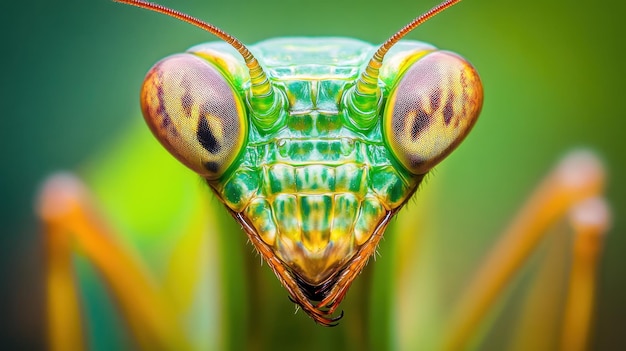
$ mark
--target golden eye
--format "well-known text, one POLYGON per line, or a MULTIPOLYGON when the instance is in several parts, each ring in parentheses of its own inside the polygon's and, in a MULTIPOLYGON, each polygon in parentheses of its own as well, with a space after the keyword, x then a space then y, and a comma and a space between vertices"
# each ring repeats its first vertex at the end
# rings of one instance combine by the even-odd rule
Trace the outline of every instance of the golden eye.
POLYGON ((141 104, 144 117, 152 132, 166 149, 185 165, 209 180, 214 180, 220 177, 235 160, 244 146, 248 128, 244 105, 239 94, 233 87, 229 79, 210 62, 191 54, 177 54, 161 60, 149 71, 143 85, 141 95, 141 104))
POLYGON ((389 95, 383 116, 383 135, 393 154, 402 165, 413 174, 423 174, 427 172, 449 154, 466 136, 476 121, 482 105, 483 95, 482 85, 476 71, 466 60, 450 52, 438 51, 429 54, 412 63, 403 73, 389 95))

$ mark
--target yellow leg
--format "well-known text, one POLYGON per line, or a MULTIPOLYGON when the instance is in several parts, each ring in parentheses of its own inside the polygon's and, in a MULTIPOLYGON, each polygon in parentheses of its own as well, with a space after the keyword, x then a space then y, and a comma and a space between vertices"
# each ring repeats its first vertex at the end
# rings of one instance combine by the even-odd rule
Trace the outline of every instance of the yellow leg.
POLYGON ((46 240, 47 280, 46 284, 47 290, 47 335, 51 350, 80 350, 85 348, 81 325, 80 309, 76 289, 73 278, 71 257, 72 245, 71 238, 65 230, 53 220, 55 214, 49 212, 55 208, 50 208, 50 204, 43 204, 40 213, 45 220, 45 230, 48 234, 46 240))
MULTIPOLYGON (((538 188, 523 207, 519 214, 486 259, 468 288, 464 292, 446 331, 450 333, 443 342, 445 350, 461 350, 467 348, 472 336, 506 286, 519 270, 541 240, 550 226, 567 215, 569 210, 593 197, 600 196, 603 190, 605 176, 602 166, 594 156, 586 152, 575 152, 565 158, 538 188)), ((577 287, 570 287, 570 299, 587 301, 584 313, 573 311, 567 313, 564 322, 565 329, 563 341, 564 349, 574 349, 564 347, 572 343, 586 343, 586 336, 576 341, 572 336, 573 330, 587 336, 592 299, 589 294, 582 297, 571 293, 577 287)), ((595 264, 591 258, 578 263, 581 267, 577 268, 575 263, 571 273, 579 277, 573 279, 571 284, 587 284, 587 290, 593 286, 593 275, 589 272, 594 270, 595 264), (585 283, 574 282, 581 278, 585 283), (577 269, 587 273, 575 273, 577 269)), ((597 227, 599 233, 607 229, 608 214, 604 223, 597 227)), ((582 230, 583 226, 573 226, 578 235, 587 230, 582 230)), ((583 239, 577 241, 577 246, 586 245, 589 240, 583 239)))
POLYGON ((577 205, 570 214, 570 220, 577 234, 574 239, 572 265, 569 284, 569 291, 565 306, 565 312, 560 349, 566 351, 581 351, 586 349, 589 342, 590 326, 593 316, 593 309, 597 266, 604 236, 610 222, 608 207, 602 199, 594 198, 577 205))
POLYGON ((183 350, 189 348, 172 312, 168 308, 161 293, 142 268, 138 261, 130 255, 115 241, 113 233, 106 228, 91 205, 87 191, 80 181, 71 175, 61 174, 52 177, 45 183, 39 200, 38 211, 41 218, 47 235, 48 305, 48 334, 52 350, 70 350, 83 349, 84 344, 79 304, 72 270, 71 255, 74 250, 81 250, 103 276, 130 327, 138 346, 144 349, 172 349, 183 350))

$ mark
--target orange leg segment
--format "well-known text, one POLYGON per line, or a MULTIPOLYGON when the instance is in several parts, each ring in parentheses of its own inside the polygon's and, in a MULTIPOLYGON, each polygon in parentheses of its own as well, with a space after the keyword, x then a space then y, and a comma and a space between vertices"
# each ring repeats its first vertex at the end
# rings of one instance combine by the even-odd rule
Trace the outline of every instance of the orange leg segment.
POLYGON ((48 336, 52 350, 63 350, 84 349, 85 345, 76 285, 74 280, 71 256, 74 251, 82 251, 105 279, 129 326, 139 347, 143 349, 188 349, 187 343, 180 329, 171 327, 176 325, 173 311, 169 311, 162 295, 138 262, 115 241, 115 235, 104 225, 91 204, 87 190, 77 178, 68 174, 59 174, 49 178, 42 189, 38 205, 38 213, 44 223, 47 243, 48 297, 47 301, 48 323, 48 336))
POLYGON ((599 198, 592 198, 574 207, 570 214, 570 221, 575 231, 573 250, 572 265, 570 275, 568 294, 565 306, 565 313, 560 346, 561 350, 580 351, 584 350, 588 347, 591 322, 593 318, 593 309, 595 293, 597 267, 604 237, 610 223, 609 211, 605 202, 599 198))
POLYGON ((469 286, 464 292, 446 331, 448 335, 443 342, 445 350, 462 350, 468 347, 472 337, 506 286, 520 269, 548 231, 550 227, 567 216, 569 210, 576 209, 570 217, 575 235, 575 244, 566 312, 563 321, 562 350, 581 350, 585 348, 593 303, 593 287, 595 283, 595 268, 602 235, 608 228, 609 216, 607 207, 599 198, 604 188, 605 176, 603 166, 591 153, 579 151, 567 155, 535 191, 483 263, 469 286))

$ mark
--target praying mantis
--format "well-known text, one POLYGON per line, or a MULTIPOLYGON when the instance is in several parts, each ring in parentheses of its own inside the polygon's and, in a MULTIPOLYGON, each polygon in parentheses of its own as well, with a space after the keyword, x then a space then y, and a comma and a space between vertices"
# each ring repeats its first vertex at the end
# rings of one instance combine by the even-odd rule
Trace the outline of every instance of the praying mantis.
MULTIPOLYGON (((310 287, 320 282, 326 282, 326 280, 329 276, 334 277, 333 275, 338 268, 339 267, 343 269, 347 263, 344 258, 345 251, 341 251, 342 255, 336 254, 335 260, 330 263, 328 267, 324 267, 321 274, 315 270, 311 271, 310 268, 311 263, 301 263, 295 267, 297 268, 291 267, 285 268, 281 266, 286 260, 295 263, 299 262, 297 258, 286 258, 287 254, 283 252, 278 261, 270 255, 272 252, 266 251, 262 251, 266 249, 264 245, 272 240, 269 233, 270 231, 262 228, 263 225, 270 223, 266 220, 262 220, 258 222, 253 222, 263 217, 262 215, 250 214, 245 218, 241 217, 240 222, 246 230, 250 239, 255 245, 256 248, 261 252, 263 257, 267 260, 269 265, 276 273, 281 281, 286 287, 290 294, 292 299, 314 319, 318 323, 327 325, 336 322, 336 319, 328 316, 334 312, 338 306, 338 304, 344 296, 346 290, 350 283, 360 271, 367 258, 372 254, 377 245, 377 242, 373 242, 371 247, 368 250, 368 257, 363 257, 361 261, 356 261, 360 264, 356 266, 356 268, 347 270, 350 274, 346 281, 347 282, 340 281, 333 286, 329 286, 327 290, 322 289, 321 295, 317 296, 318 292, 310 287), (289 273, 295 270, 300 274, 300 279, 291 277, 291 281, 289 281, 289 273), (255 242, 255 236, 252 234, 256 232, 264 233, 267 235, 258 234, 258 237, 264 242, 255 242), (320 299, 324 302, 317 306, 310 303, 310 300, 315 300, 320 299), (327 296, 333 296, 333 300, 324 301, 327 296), (304 275, 308 280, 303 283, 300 280, 304 275), (330 304, 330 310, 323 310, 320 308, 328 307, 330 304), (339 286, 339 290, 333 290, 335 286, 339 286)), ((567 175, 563 176, 563 169, 569 169, 573 168, 577 171, 573 173, 581 173, 588 174, 588 177, 584 177, 581 187, 574 190, 570 189, 571 188, 566 189, 568 194, 577 194, 563 202, 558 203, 563 207, 559 207, 548 219, 542 218, 547 221, 542 223, 544 224, 538 227, 540 230, 533 228, 532 232, 535 233, 543 232, 545 228, 546 224, 562 216, 565 209, 570 207, 574 204, 580 202, 591 209, 583 212, 586 213, 596 211, 601 213, 595 217, 603 218, 602 212, 605 211, 601 201, 591 201, 590 204, 582 200, 591 199, 595 199, 596 196, 601 194, 603 180, 601 166, 595 161, 593 157, 586 154, 577 154, 567 159, 562 166, 558 168, 555 172, 554 178, 550 178, 554 183, 547 181, 546 189, 560 189, 553 185, 563 183, 559 177, 563 177, 567 178, 567 175)), ((173 150, 177 158, 182 159, 184 164, 197 171, 204 172, 202 175, 208 179, 215 180, 225 174, 229 174, 228 166, 218 166, 206 163, 209 162, 226 161, 226 163, 234 162, 239 156, 239 149, 246 138, 246 131, 242 121, 241 113, 231 118, 227 124, 231 127, 234 123, 237 127, 232 131, 227 133, 228 135, 222 139, 216 144, 217 139, 214 134, 220 132, 216 132, 209 126, 197 124, 197 128, 192 130, 191 133, 195 135, 197 140, 202 144, 204 149, 211 154, 220 154, 217 145, 221 142, 232 142, 229 147, 236 150, 225 155, 220 155, 217 159, 213 159, 208 161, 203 161, 201 166, 205 168, 200 168, 194 163, 193 158, 190 160, 185 157, 182 153, 187 146, 180 147, 175 145, 171 142, 167 145, 168 149, 173 150), (205 132, 200 133, 199 130, 204 130, 205 132), (212 149, 218 152, 211 152, 212 149), (241 135, 245 136, 242 139, 241 135)), ((61 207, 58 201, 62 202, 66 200, 71 204, 75 201, 77 202, 73 205, 81 205, 77 208, 84 208, 81 198, 84 194, 84 189, 71 178, 53 178, 44 189, 42 197, 42 204, 41 208, 42 216, 46 220, 48 224, 53 224, 50 229, 53 233, 56 230, 67 231, 67 225, 71 222, 51 220, 51 218, 57 215, 55 212, 57 208, 61 207)), ((148 299, 151 304, 143 307, 138 306, 137 311, 131 312, 126 312, 129 314, 137 314, 132 318, 130 318, 132 327, 137 330, 139 344, 148 348, 152 345, 176 345, 185 344, 184 337, 171 332, 166 331, 167 326, 162 325, 166 323, 158 318, 155 318, 155 325, 142 329, 144 327, 138 326, 143 321, 145 322, 150 310, 149 305, 156 306, 161 306, 164 304, 158 301, 163 298, 156 296, 148 299), (138 318, 138 320, 133 320, 133 318, 138 318)), ((469 90, 462 90, 459 94, 464 96, 460 103, 454 102, 449 103, 453 107, 446 108, 446 104, 441 102, 439 104, 433 103, 433 99, 430 100, 433 110, 439 111, 441 115, 441 119, 445 125, 446 120, 454 120, 453 117, 446 117, 446 111, 457 111, 462 110, 464 114, 468 115, 471 121, 469 122, 461 121, 457 123, 461 125, 461 132, 456 133, 454 136, 454 142, 451 141, 450 144, 456 144, 456 138, 463 138, 467 132, 471 127, 475 118, 478 113, 482 99, 480 83, 471 83, 469 90), (467 105, 468 112, 464 111, 467 105)), ((163 107, 166 103, 162 102, 164 98, 158 92, 160 84, 159 79, 162 79, 161 67, 158 66, 153 70, 154 76, 148 76, 147 82, 148 88, 144 88, 144 113, 147 119, 154 118, 155 122, 151 127, 156 135, 159 132, 154 130, 160 126, 169 125, 173 122, 166 122, 163 111, 168 109, 163 107), (154 89, 149 89, 150 86, 154 86, 154 89)), ((386 199, 391 202, 395 202, 399 206, 404 204, 404 203, 416 188, 421 178, 417 181, 407 181, 406 178, 410 178, 407 174, 415 174, 419 176, 423 175, 432 165, 427 162, 417 162, 409 157, 396 154, 387 153, 383 154, 383 158, 394 160, 393 165, 388 163, 380 164, 375 164, 381 168, 388 168, 392 166, 396 166, 406 174, 400 177, 396 176, 398 178, 405 178, 405 181, 404 185, 408 190, 399 191, 404 195, 400 195, 400 198, 392 200, 386 199)), ((227 50, 223 44, 218 44, 213 46, 208 46, 198 47, 195 52, 193 48, 192 50, 196 56, 205 57, 209 57, 208 61, 214 64, 218 63, 222 64, 225 62, 224 66, 219 66, 218 72, 224 73, 231 79, 238 84, 243 84, 246 80, 246 74, 242 72, 242 65, 237 66, 236 61, 238 59, 232 60, 233 54, 229 52, 228 55, 213 53, 218 50, 227 50)), ((433 51, 437 52, 432 46, 423 46, 423 44, 408 43, 404 46, 402 46, 407 52, 411 52, 411 54, 404 54, 399 56, 395 56, 396 60, 400 62, 395 66, 380 66, 381 70, 389 69, 391 73, 385 78, 381 78, 384 82, 384 79, 388 79, 387 85, 392 86, 401 86, 401 83, 396 83, 395 79, 400 76, 399 71, 410 76, 412 71, 407 68, 398 68, 401 67, 408 62, 416 62, 420 60, 426 51, 429 53, 433 51)), ((272 124, 276 122, 267 122, 264 118, 273 113, 271 109, 278 105, 288 105, 292 107, 298 103, 300 96, 296 97, 295 102, 290 99, 290 94, 285 95, 282 102, 264 101, 263 99, 267 98, 271 89, 264 85, 266 80, 262 76, 259 80, 258 88, 260 92, 259 95, 262 99, 258 102, 259 106, 269 106, 268 110, 261 113, 259 113, 258 120, 254 124, 260 131, 255 132, 260 135, 264 133, 269 133, 274 131, 273 128, 277 128, 272 124)), ((296 45, 292 42, 266 42, 267 48, 272 48, 273 44, 274 52, 284 50, 293 46, 297 46, 294 50, 304 50, 324 45, 338 45, 337 42, 329 42, 323 44, 319 41, 311 41, 303 39, 304 44, 300 44, 296 45)), ((355 103, 351 108, 355 111, 362 111, 368 107, 371 109, 370 105, 379 103, 379 100, 384 98, 389 99, 396 99, 399 90, 391 90, 384 94, 378 94, 374 92, 373 98, 364 98, 360 102, 358 98, 355 103)), ((386 226, 388 219, 387 215, 378 215, 371 220, 363 220, 364 223, 371 227, 374 227, 374 231, 364 234, 365 238, 356 240, 364 240, 361 244, 368 241, 372 237, 377 237, 382 236, 382 233, 378 233, 379 227, 381 232, 384 226, 386 226), (381 221, 385 221, 383 225, 379 224, 381 221)), ((407 123, 402 118, 399 124, 405 124, 406 128, 396 128, 397 130, 404 131, 406 134, 389 137, 394 141, 387 141, 388 144, 396 143, 396 145, 400 144, 412 138, 411 131, 421 129, 426 126, 414 127, 417 122, 407 123)), ((330 155, 330 153, 324 154, 321 150, 323 147, 333 151, 335 147, 339 153, 344 152, 343 148, 348 148, 347 154, 351 154, 350 147, 350 140, 354 135, 350 135, 347 137, 343 135, 334 138, 342 139, 340 138, 344 137, 348 139, 346 142, 347 146, 339 143, 336 145, 326 140, 325 141, 325 146, 320 143, 309 146, 311 148, 317 150, 318 153, 326 155, 330 155)), ((131 275, 125 279, 141 283, 142 280, 140 270, 134 273, 132 267, 134 264, 130 259, 127 266, 123 267, 118 267, 117 270, 112 267, 113 271, 117 271, 119 273, 113 273, 113 275, 109 276, 110 281, 114 286, 116 281, 114 277, 126 268, 131 275), (132 275, 136 273, 138 274, 136 276, 132 275)), ((305 200, 299 204, 300 208, 304 207, 303 203, 310 202, 308 205, 316 209, 312 210, 308 210, 312 213, 319 216, 321 212, 327 211, 322 203, 326 200, 320 195, 315 193, 314 196, 321 196, 318 198, 313 198, 305 200)), ((92 248, 97 251, 101 250, 103 262, 107 261, 107 255, 114 255, 114 257, 119 257, 114 254, 117 250, 114 245, 110 246, 102 242, 91 242, 92 248)), ((313 129, 306 124, 314 123, 311 121, 307 121, 306 118, 301 118, 301 120, 292 122, 293 124, 292 129, 299 131, 303 136, 305 132, 309 132, 313 129)), ((245 102, 239 101, 235 98, 232 98, 231 105, 231 109, 239 111, 243 111, 247 109, 252 109, 254 112, 254 103, 249 101, 245 102)), ((312 169, 310 174, 303 173, 301 183, 307 183, 306 177, 316 177, 322 179, 327 179, 332 177, 324 174, 329 170, 320 168, 321 169, 312 169)), ((229 200, 231 202, 230 210, 234 212, 234 216, 237 217, 237 213, 242 213, 238 207, 238 199, 242 198, 241 194, 236 200, 230 200, 222 192, 222 201, 229 200)), ((377 84, 372 84, 367 82, 368 76, 362 75, 363 82, 361 89, 361 93, 369 91, 375 91, 376 89, 377 84)), ((466 66, 463 60, 458 62, 460 62, 461 71, 468 72, 459 76, 468 77, 473 78, 476 74, 470 66, 466 66)), ((295 137, 291 136, 288 138, 284 138, 280 140, 272 140, 259 144, 262 146, 268 145, 273 143, 280 147, 280 143, 284 140, 285 146, 288 147, 287 143, 289 143, 295 137)), ((388 119, 387 134, 391 130, 395 130, 392 126, 397 117, 394 117, 393 111, 385 110, 384 114, 388 114, 388 119)), ((449 152, 449 145, 444 145, 440 152, 435 154, 433 163, 439 160, 449 152)), ((304 157, 310 154, 310 150, 306 152, 301 150, 303 150, 307 147, 303 144, 296 147, 292 147, 299 156, 304 157)), ((291 183, 288 179, 278 183, 278 188, 287 187, 292 183, 298 184, 298 180, 294 179, 291 183)), ((606 225, 609 220, 605 218, 604 220, 600 220, 597 226, 599 232, 606 230, 606 225)), ((114 288, 112 289, 123 296, 119 300, 130 299, 125 303, 130 304, 130 301, 134 301, 132 294, 131 296, 123 297, 124 293, 123 289, 118 290, 114 288)), ((87 247, 90 247, 89 242, 92 239, 90 234, 78 241, 85 240, 82 244, 86 247, 86 251, 90 252, 87 247)), ((299 116, 298 112, 305 111, 300 116, 312 113, 308 109, 301 110, 291 109, 290 112, 295 116, 299 116)), ((332 98, 336 96, 343 96, 338 101, 344 102, 349 100, 342 100, 348 98, 336 93, 337 89, 343 92, 343 89, 338 88, 334 90, 334 95, 325 96, 326 98, 330 96, 332 101, 332 98)), ((478 322, 475 321, 465 322, 461 316, 461 318, 459 330, 463 330, 465 324, 474 325, 478 322)), ((342 43, 342 46, 349 47, 349 48, 356 47, 358 48, 359 43, 347 41, 342 43)), ((329 120, 329 123, 338 123, 347 125, 351 123, 358 124, 348 118, 340 122, 329 120)), ((516 233, 516 230, 521 233, 531 230, 526 228, 522 229, 516 228, 514 226, 511 232, 516 233)), ((368 126, 362 127, 356 126, 356 130, 362 133, 361 129, 363 129, 367 132, 369 128, 377 128, 372 126, 366 127, 368 126)), ((308 88, 303 88, 296 85, 300 82, 295 82, 294 85, 297 89, 303 89, 301 90, 295 90, 301 93, 306 92, 308 88)), ((319 241, 323 240, 318 238, 310 241, 309 245, 319 245, 319 241)), ((283 110, 280 110, 277 117, 274 119, 287 119, 288 117, 281 114, 283 110)), ((412 118, 412 122, 419 120, 419 115, 417 110, 414 110, 415 114, 412 118)), ((454 101, 451 96, 456 94, 454 93, 448 93, 445 102, 454 101)), ((322 236, 324 236, 318 232, 323 232, 325 230, 313 231, 307 234, 322 236)), ((242 186, 238 186, 238 188, 227 193, 229 194, 241 192, 242 186)), ((557 193, 547 196, 548 200, 555 198, 559 198, 558 190, 557 193)), ((210 185, 215 189, 222 188, 220 191, 228 186, 223 184, 218 186, 214 185, 210 185)), ((358 173, 359 167, 354 167, 346 173, 358 173)), ((544 192, 539 192, 543 195, 538 195, 538 203, 542 204, 542 196, 546 196, 544 192)), ((374 49, 369 46, 363 46, 362 51, 371 51, 374 49)), ((453 340, 449 348, 454 349, 459 346, 453 340)), ((71 221, 72 225, 83 222, 75 218, 71 221)), ((372 122, 369 124, 374 124, 378 123, 376 119, 372 119, 368 114, 363 114, 369 117, 372 122)), ((525 218, 520 222, 529 223, 537 223, 527 219, 529 218, 525 218)), ((380 153, 381 151, 369 148, 367 152, 380 153)), ((537 204, 531 204, 531 208, 539 209, 542 207, 537 204)), ((194 107, 193 104, 190 106, 184 107, 182 108, 192 110, 199 107, 194 107)), ((488 281, 492 281, 492 275, 488 273, 485 273, 488 281)), ((319 221, 311 222, 311 226, 320 226, 319 221)), ((478 313, 479 317, 482 312, 473 312, 469 313, 462 313, 462 315, 471 315, 474 313, 478 313)), ((323 90, 316 90, 319 98, 325 91, 323 90)), ((449 1, 444 3, 446 7, 457 1, 449 1)), ((460 309, 467 308, 472 309, 473 302, 468 302, 469 307, 464 307, 460 309)), ((260 44, 257 50, 261 51, 266 47, 260 44)), ((322 98, 318 100, 311 97, 311 101, 318 101, 325 102, 322 98)), ((97 232, 97 229, 89 229, 84 232, 97 232)), ((374 191, 378 196, 381 196, 382 190, 374 191)), ((58 337, 60 332, 51 332, 52 335, 58 337)), ((381 106, 373 108, 377 112, 383 108, 381 106)), ((354 55, 354 51, 358 51, 357 49, 353 49, 348 56, 354 55)), ((351 257, 361 257, 358 253, 356 254, 351 254, 351 257)), ((268 166, 268 167, 272 173, 277 169, 268 166)), ((262 172, 261 170, 251 169, 252 173, 257 172, 262 172)), ((251 168, 252 160, 247 164, 247 168, 251 168)), ((464 339, 463 333, 461 331, 460 334, 459 339, 464 339)), ((241 177, 248 177, 247 180, 251 177, 248 173, 241 177)), ((177 98, 184 99, 184 92, 180 93, 183 94, 177 98)), ((404 145, 404 149, 412 149, 412 147, 404 145)), ((93 255, 97 256, 95 252, 91 252, 87 256, 93 255)), ((520 262, 518 260, 517 263, 511 263, 512 267, 513 267, 520 262)), ((358 84, 353 87, 355 92, 358 88, 358 84)), ((386 109, 390 108, 389 101, 388 99, 386 109)), ((395 207, 388 211, 395 213, 395 207)), ((308 74, 312 76, 312 72, 305 72, 304 75, 308 74)), ((316 190, 311 187, 310 186, 307 191, 316 190)), ((481 292, 477 292, 477 296, 483 296, 481 292)), ((238 91, 238 94, 242 94, 243 88, 238 91)), ((252 131, 247 137, 248 138, 252 138, 252 131)), ((378 127, 380 131, 384 131, 383 127, 378 127)), ((350 79, 355 80, 355 76, 350 76, 350 79)), ((84 225, 86 226, 91 225, 85 221, 84 225)), ((507 276, 511 274, 506 272, 502 273, 507 276)), ((123 252, 118 252, 119 255, 124 256, 123 252)), ((456 60, 456 56, 452 56, 452 60, 456 60)), ((317 185, 315 179, 313 182, 314 186, 317 185)), ((335 178, 338 171, 335 168, 335 178)), ((74 228, 73 231, 81 231, 78 229, 74 228)), ((534 220, 538 216, 531 216, 534 220)), ((354 230, 354 224, 350 224, 350 225, 354 230)), ((179 85, 184 85, 183 82, 179 82, 179 85)), ((139 3, 144 4, 143 2, 131 2, 134 3, 139 3)), ((447 56, 442 60, 448 60, 447 56)), ((182 134, 190 132, 182 132, 178 131, 182 134)), ((378 63, 384 62, 382 59, 378 63)), ((251 69, 252 70, 256 69, 256 66, 251 69)), ((473 79, 477 82, 477 77, 473 79)), ((223 131, 225 127, 220 127, 223 131)), ((515 233, 510 236, 515 237, 515 233)), ((54 307, 54 303, 51 303, 52 307, 54 307)), ((332 93, 333 92, 332 87, 330 87, 332 93)), ((397 184, 394 182, 388 184, 397 184)), ((329 191, 328 189, 324 189, 324 191, 329 191)), ((246 199, 246 201, 255 201, 246 199)), ((357 97, 362 95, 356 94, 357 97)), ((330 131, 332 128, 327 127, 330 131)), ((255 86, 253 82, 251 86, 255 86)), ((293 174, 297 174, 297 170, 293 174)), ((288 206, 284 204, 280 206, 288 206)), ((503 252, 507 252, 505 248, 503 252)), ((150 288, 146 288, 146 290, 150 290, 150 288)), ((528 248, 531 249, 532 245, 528 248)), ((437 13, 439 10, 435 10, 437 13)), ((211 79, 209 76, 207 79, 211 79)), ((347 91, 350 89, 344 89, 347 91)), ((248 98, 253 100, 254 98, 248 98)), ((418 139, 417 137, 412 139, 418 139)), ((402 148, 403 146, 397 146, 402 148)), ((507 253, 505 256, 509 256, 507 253)), ((304 258, 306 255, 302 255, 304 258)), ((384 179, 385 175, 382 176, 384 179)), ((280 155, 280 150, 278 152, 280 155)), ((497 262, 502 262, 498 260, 497 262)), ((307 160, 302 161, 306 162, 307 160)), ((498 289, 493 290, 497 291, 498 289)))

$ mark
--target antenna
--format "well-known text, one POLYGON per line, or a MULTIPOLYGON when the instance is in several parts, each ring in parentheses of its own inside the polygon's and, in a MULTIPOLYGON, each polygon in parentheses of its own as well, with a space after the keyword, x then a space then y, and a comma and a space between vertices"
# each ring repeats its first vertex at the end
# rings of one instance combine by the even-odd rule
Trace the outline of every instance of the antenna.
MULTIPOLYGON (((352 90, 347 102, 363 114, 368 115, 374 114, 377 107, 380 92, 378 86, 379 69, 385 56, 391 47, 392 47, 407 34, 420 25, 439 13, 461 1, 462 0, 446 0, 415 19, 398 31, 382 44, 370 60, 365 70, 361 75, 356 82, 354 90, 352 90)), ((370 123, 373 125, 375 119, 370 123)))
POLYGON ((217 27, 213 25, 176 10, 170 9, 164 6, 141 0, 113 0, 113 1, 130 5, 160 13, 180 20, 189 23, 206 31, 214 35, 228 43, 241 54, 249 71, 251 82, 251 103, 260 110, 259 114, 264 115, 273 111, 270 111, 275 104, 275 97, 273 88, 266 74, 256 59, 244 44, 236 38, 217 27))

